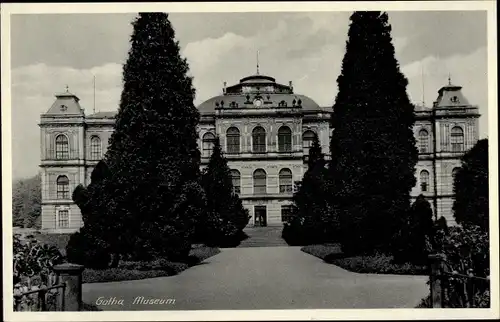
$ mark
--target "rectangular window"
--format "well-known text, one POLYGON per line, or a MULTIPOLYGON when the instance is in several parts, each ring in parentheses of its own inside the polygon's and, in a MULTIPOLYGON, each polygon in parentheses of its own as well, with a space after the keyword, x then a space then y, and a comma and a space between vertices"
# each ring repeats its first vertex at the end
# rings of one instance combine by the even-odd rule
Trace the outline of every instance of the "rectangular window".
POLYGON ((69 228, 69 210, 59 210, 58 213, 58 228, 69 228))

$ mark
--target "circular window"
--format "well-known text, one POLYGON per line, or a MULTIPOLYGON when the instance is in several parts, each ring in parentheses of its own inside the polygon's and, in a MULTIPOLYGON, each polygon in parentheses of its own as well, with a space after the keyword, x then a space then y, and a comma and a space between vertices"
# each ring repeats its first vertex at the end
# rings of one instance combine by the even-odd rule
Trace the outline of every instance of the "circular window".
POLYGON ((260 107, 262 104, 262 100, 260 99, 255 99, 253 103, 255 105, 253 106, 260 107))

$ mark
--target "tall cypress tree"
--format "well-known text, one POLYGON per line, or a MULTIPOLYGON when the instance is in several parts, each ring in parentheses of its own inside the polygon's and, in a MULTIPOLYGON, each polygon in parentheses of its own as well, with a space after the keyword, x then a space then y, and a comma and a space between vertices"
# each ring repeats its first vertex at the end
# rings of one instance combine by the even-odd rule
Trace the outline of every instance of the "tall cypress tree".
POLYGON ((488 139, 482 139, 477 142, 475 146, 462 157, 462 165, 457 172, 454 179, 454 189, 455 199, 453 207, 454 212, 454 216, 457 222, 464 225, 479 225, 484 231, 488 232, 489 228, 489 196, 488 173, 488 139))
POLYGON ((110 221, 120 226, 123 249, 138 256, 166 256, 172 258, 185 257, 189 251, 194 225, 204 205, 203 193, 199 182, 200 174, 199 170, 200 156, 197 145, 197 127, 199 114, 193 103, 195 93, 191 77, 187 76, 188 64, 180 55, 179 43, 175 39, 175 33, 166 13, 140 13, 133 23, 133 31, 128 59, 123 69, 123 89, 118 113, 106 156, 113 178, 107 188, 113 192, 110 204, 113 215, 110 221))
POLYGON ((218 136, 214 142, 213 151, 208 164, 203 173, 202 178, 202 185, 204 189, 206 197, 206 209, 204 219, 199 221, 198 238, 208 245, 217 246, 234 246, 238 244, 242 235, 242 230, 248 222, 249 218, 248 210, 244 209, 238 194, 233 193, 233 187, 231 175, 227 161, 224 157, 218 136))
POLYGON ((414 173, 418 155, 412 130, 414 122, 414 107, 410 102, 406 92, 407 80, 400 71, 390 33, 391 29, 387 13, 375 12, 354 12, 351 16, 345 55, 342 64, 342 71, 338 78, 338 91, 332 116, 333 135, 331 141, 332 158, 329 166, 332 183, 332 206, 340 217, 343 232, 342 237, 342 246, 345 252, 369 252, 376 249, 385 250, 390 244, 390 239, 402 223, 401 219, 410 206, 410 190, 415 184, 414 173))
POLYGON ((292 221, 284 227, 283 237, 289 244, 306 244, 321 243, 327 240, 331 240, 333 236, 327 236, 333 231, 329 228, 335 224, 330 219, 328 200, 329 197, 327 188, 328 188, 327 182, 328 174, 325 164, 324 156, 317 136, 315 136, 311 147, 309 151, 308 162, 308 168, 301 182, 297 186, 297 192, 293 195, 294 211, 294 217, 292 221))

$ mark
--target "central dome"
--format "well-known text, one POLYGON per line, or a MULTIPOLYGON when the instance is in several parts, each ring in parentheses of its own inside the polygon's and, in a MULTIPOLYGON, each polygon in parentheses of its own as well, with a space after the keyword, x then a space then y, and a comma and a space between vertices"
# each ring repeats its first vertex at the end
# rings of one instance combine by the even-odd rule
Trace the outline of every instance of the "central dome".
POLYGON ((253 102, 256 98, 262 99, 263 103, 261 107, 284 107, 297 108, 309 111, 321 111, 320 106, 310 98, 303 95, 295 94, 293 91, 292 81, 287 85, 277 83, 274 77, 264 75, 256 74, 240 79, 239 83, 228 87, 224 87, 223 91, 223 95, 216 96, 209 99, 198 106, 199 111, 203 114, 214 114, 216 107, 241 108, 250 107, 254 107, 253 102))

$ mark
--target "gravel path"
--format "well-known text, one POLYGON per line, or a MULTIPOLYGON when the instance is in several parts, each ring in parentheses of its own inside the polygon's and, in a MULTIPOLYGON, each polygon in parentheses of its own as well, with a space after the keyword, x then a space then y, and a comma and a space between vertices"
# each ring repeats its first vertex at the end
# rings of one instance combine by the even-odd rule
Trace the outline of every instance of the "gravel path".
POLYGON ((320 259, 300 251, 300 247, 253 247, 248 248, 222 249, 221 253, 208 259, 203 263, 187 270, 176 276, 133 281, 89 284, 83 284, 83 299, 85 303, 96 304, 101 310, 204 310, 245 309, 334 309, 357 308, 414 308, 428 292, 427 276, 379 275, 351 273, 339 267, 325 263, 320 259), (142 297, 146 299, 158 299, 157 304, 138 304, 142 297), (107 300, 110 305, 103 305, 100 300, 107 300), (162 298, 165 304, 158 304, 162 298), (122 305, 117 303, 121 300, 122 305))

